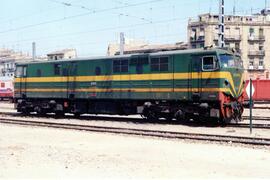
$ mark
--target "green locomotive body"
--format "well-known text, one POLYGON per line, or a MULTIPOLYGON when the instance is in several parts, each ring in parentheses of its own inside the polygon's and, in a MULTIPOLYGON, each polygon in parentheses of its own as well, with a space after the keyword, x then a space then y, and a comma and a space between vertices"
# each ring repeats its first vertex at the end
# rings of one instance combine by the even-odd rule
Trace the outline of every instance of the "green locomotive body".
POLYGON ((102 114, 141 114, 149 118, 154 118, 163 117, 168 119, 177 118, 177 119, 203 117, 208 118, 212 117, 222 120, 240 119, 243 111, 243 71, 241 58, 230 51, 222 49, 194 50, 186 50, 116 56, 95 58, 22 63, 17 65, 15 84, 15 98, 18 111, 23 113, 36 112, 41 113, 54 112, 58 114, 62 114, 66 112, 73 113, 77 115, 85 113, 102 114))

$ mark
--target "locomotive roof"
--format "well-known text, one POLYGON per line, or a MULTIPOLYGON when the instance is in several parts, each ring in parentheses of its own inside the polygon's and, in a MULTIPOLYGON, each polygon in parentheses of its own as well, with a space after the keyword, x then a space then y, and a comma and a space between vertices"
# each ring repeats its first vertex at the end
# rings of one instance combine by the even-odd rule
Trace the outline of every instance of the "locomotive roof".
POLYGON ((150 53, 145 53, 129 54, 125 55, 109 56, 103 56, 80 58, 69 59, 55 60, 36 61, 20 62, 19 61, 18 65, 23 64, 49 63, 64 62, 70 62, 88 60, 98 60, 98 59, 102 60, 109 59, 113 59, 128 58, 134 56, 141 56, 145 55, 154 56, 162 56, 167 55, 180 54, 199 53, 213 53, 217 52, 224 53, 231 53, 231 52, 225 49, 213 48, 215 49, 195 49, 179 50, 169 51, 165 51, 150 53))

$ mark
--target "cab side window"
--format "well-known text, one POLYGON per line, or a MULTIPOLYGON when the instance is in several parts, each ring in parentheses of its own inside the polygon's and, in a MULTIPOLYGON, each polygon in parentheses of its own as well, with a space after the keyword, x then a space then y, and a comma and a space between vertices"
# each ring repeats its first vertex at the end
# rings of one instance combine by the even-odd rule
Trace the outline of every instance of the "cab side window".
POLYGON ((203 57, 202 62, 203 70, 205 71, 209 71, 217 69, 217 65, 216 58, 213 56, 205 56, 207 57, 203 57))

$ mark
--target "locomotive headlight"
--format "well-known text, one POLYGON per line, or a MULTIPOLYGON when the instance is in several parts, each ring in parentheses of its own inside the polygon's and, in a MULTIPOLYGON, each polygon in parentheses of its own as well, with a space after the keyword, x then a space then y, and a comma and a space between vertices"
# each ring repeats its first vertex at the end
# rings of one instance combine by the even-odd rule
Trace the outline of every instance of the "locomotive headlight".
POLYGON ((228 86, 229 84, 229 82, 226 78, 224 82, 225 86, 228 86))

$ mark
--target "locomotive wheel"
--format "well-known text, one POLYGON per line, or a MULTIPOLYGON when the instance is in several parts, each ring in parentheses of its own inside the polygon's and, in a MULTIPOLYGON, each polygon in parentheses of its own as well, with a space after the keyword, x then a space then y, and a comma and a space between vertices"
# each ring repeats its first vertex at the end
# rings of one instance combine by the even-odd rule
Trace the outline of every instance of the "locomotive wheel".
POLYGON ((174 115, 172 114, 167 114, 165 118, 166 118, 167 121, 173 121, 174 115))
POLYGON ((174 114, 174 118, 175 117, 177 121, 184 121, 185 120, 185 116, 184 112, 180 109, 174 114))
POLYGON ((56 111, 55 114, 56 117, 59 118, 64 116, 66 114, 62 111, 56 111))
POLYGON ((144 109, 143 114, 144 117, 148 120, 154 120, 154 121, 158 120, 158 118, 155 112, 148 109, 144 109))
POLYGON ((44 116, 46 114, 44 110, 39 106, 36 106, 34 109, 35 113, 36 111, 39 116, 44 116))
POLYGON ((77 112, 75 113, 74 114, 75 119, 76 118, 80 118, 81 114, 82 113, 77 112))
POLYGON ((233 113, 231 108, 227 107, 225 109, 225 116, 222 121, 223 121, 222 124, 226 124, 230 123, 233 118, 233 113))
POLYGON ((21 113, 24 115, 29 115, 30 113, 30 111, 26 108, 22 108, 21 113))

